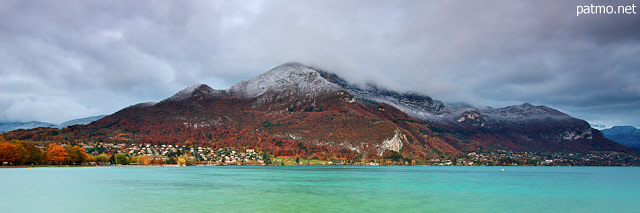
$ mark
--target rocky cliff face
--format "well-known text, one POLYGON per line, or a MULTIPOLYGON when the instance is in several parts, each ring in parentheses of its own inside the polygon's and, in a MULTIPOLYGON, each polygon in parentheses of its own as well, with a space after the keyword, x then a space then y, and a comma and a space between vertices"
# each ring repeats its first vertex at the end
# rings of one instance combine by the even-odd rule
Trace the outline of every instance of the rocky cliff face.
POLYGON ((396 129, 393 137, 382 142, 382 146, 378 149, 378 155, 381 157, 385 150, 390 150, 398 152, 400 152, 403 146, 403 142, 402 139, 404 138, 405 142, 406 140, 406 136, 402 135, 398 129, 396 129))

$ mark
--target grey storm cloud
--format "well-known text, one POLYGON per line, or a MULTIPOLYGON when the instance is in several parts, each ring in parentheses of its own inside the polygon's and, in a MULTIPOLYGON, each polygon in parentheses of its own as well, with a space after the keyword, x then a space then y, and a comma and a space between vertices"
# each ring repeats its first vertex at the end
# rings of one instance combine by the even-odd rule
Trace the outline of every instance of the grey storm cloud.
POLYGON ((372 82, 393 89, 420 92, 448 102, 462 102, 499 107, 526 102, 553 107, 594 124, 640 126, 640 14, 604 14, 576 16, 576 6, 581 5, 632 5, 632 1, 281 1, 4 1, 0 6, 0 121, 23 121, 34 120, 56 122, 99 114, 109 114, 135 103, 161 100, 192 84, 205 83, 215 88, 224 89, 238 82, 255 76, 285 62, 296 61, 336 73, 355 82, 372 82))

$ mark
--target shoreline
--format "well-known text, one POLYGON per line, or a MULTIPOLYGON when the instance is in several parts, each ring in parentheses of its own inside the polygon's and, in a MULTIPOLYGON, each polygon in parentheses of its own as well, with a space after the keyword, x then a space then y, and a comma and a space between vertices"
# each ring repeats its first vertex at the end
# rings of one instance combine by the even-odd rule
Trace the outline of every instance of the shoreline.
POLYGON ((504 166, 500 165, 490 166, 485 165, 477 166, 470 166, 448 165, 339 165, 335 164, 329 165, 264 165, 240 165, 234 164, 232 165, 203 165, 189 166, 167 165, 98 165, 32 165, 4 166, 0 166, 0 169, 9 168, 67 168, 71 167, 75 168, 82 167, 213 167, 236 166, 254 166, 277 167, 296 167, 300 166, 307 167, 314 167, 318 166, 323 167, 338 167, 342 166, 359 167, 409 167, 413 166, 420 167, 640 167, 640 166, 627 165, 625 166, 609 166, 587 165, 569 166, 571 165, 519 165, 515 166, 509 165, 504 166))

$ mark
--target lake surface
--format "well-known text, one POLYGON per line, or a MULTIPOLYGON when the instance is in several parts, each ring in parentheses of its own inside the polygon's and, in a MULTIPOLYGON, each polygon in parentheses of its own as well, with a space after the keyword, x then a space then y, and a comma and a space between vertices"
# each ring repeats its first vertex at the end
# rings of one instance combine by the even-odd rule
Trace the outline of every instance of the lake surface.
POLYGON ((404 167, 345 167, 305 166, 288 167, 218 166, 214 167, 129 167, 19 168, 0 169, 0 212, 640 212, 640 168, 636 167, 404 167))

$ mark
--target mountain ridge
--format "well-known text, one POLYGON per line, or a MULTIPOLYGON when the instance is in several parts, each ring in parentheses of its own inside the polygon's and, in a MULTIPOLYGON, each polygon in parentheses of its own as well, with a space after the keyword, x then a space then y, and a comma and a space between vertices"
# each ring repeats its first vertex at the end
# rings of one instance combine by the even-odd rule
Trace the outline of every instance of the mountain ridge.
POLYGON ((395 92, 372 84, 354 85, 334 74, 297 63, 286 63, 250 79, 235 84, 226 90, 216 90, 204 84, 192 85, 159 102, 140 103, 125 108, 85 126, 79 126, 64 131, 73 132, 68 140, 95 141, 109 141, 115 143, 130 143, 192 145, 220 148, 237 147, 252 148, 279 155, 304 157, 308 159, 321 158, 338 158, 351 160, 373 159, 391 155, 395 152, 408 159, 429 159, 443 156, 464 156, 468 153, 483 153, 505 150, 521 152, 548 152, 632 154, 637 155, 635 151, 607 139, 598 130, 592 129, 588 123, 546 106, 535 106, 529 103, 501 108, 477 107, 464 104, 449 105, 425 95, 411 92, 395 92))
MULTIPOLYGON (((545 106, 538 106, 528 103, 500 108, 478 107, 462 104, 449 106, 428 96, 412 92, 396 92, 371 84, 360 86, 353 84, 333 73, 293 62, 289 62, 275 67, 255 77, 235 84, 226 90, 215 90, 204 84, 195 84, 158 103, 134 105, 161 113, 173 114, 182 121, 168 120, 166 114, 151 123, 179 123, 193 127, 208 127, 215 126, 236 129, 250 128, 259 132, 316 145, 340 146, 354 150, 361 150, 368 144, 377 147, 375 152, 379 154, 381 147, 399 147, 396 141, 394 146, 384 145, 384 141, 396 138, 394 132, 399 131, 405 148, 415 150, 428 150, 432 152, 458 153, 489 149, 501 149, 543 151, 569 151, 586 152, 595 151, 634 152, 606 139, 598 130, 592 129, 587 122, 545 106), (331 135, 336 131, 350 128, 354 131, 370 132, 374 127, 358 124, 356 122, 373 123, 385 122, 386 130, 378 129, 376 133, 360 137, 369 139, 363 140, 346 132, 341 133, 340 137, 326 136, 319 133, 331 135), (316 112, 325 116, 316 121, 310 121, 311 115, 303 112, 316 112), (343 118, 343 124, 332 122, 335 118, 343 118), (254 118, 243 117, 237 113, 251 114, 254 118), (308 129, 319 128, 315 133, 308 129), (217 106, 215 110, 210 107, 217 106)), ((123 112, 116 120, 133 116, 129 112, 123 112)))
POLYGON ((640 130, 632 126, 614 126, 608 129, 601 130, 605 137, 611 140, 631 148, 637 151, 640 151, 640 130))
POLYGON ((19 129, 31 129, 40 127, 63 128, 69 126, 80 124, 87 124, 100 119, 108 115, 99 115, 95 116, 91 116, 82 118, 74 119, 57 124, 50 123, 46 122, 35 121, 23 122, 12 122, 0 123, 0 133, 7 132, 19 129))

